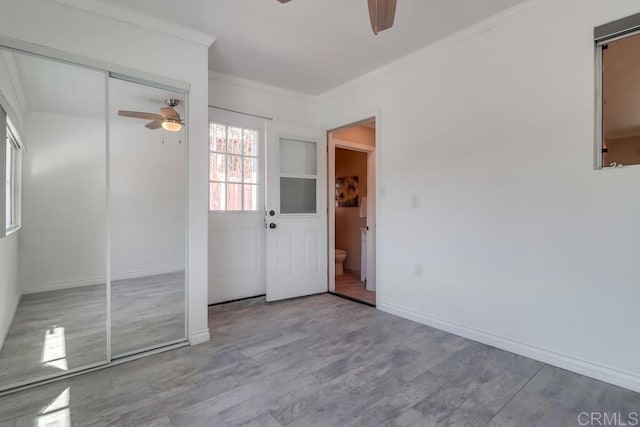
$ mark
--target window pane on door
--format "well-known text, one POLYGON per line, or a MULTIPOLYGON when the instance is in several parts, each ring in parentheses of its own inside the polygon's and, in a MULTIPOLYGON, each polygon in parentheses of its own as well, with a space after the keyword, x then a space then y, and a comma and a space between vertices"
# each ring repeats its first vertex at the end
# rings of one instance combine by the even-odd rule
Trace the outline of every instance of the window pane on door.
POLYGON ((260 134, 258 130, 241 128, 218 123, 210 123, 210 190, 211 196, 210 211, 257 211, 260 200, 260 171, 259 140, 260 134))
POLYGON ((257 183, 258 165, 258 159, 254 158, 246 157, 244 160, 244 182, 253 184, 257 183))
POLYGON ((212 124, 210 127, 210 150, 218 152, 226 152, 226 128, 224 125, 216 124, 212 124))
POLYGON ((232 182, 242 182, 242 156, 229 155, 227 165, 227 181, 232 182))
POLYGON ((281 174, 317 175, 317 150, 315 142, 311 142, 287 139, 280 139, 280 170, 281 174))
POLYGON ((244 150, 243 154, 246 156, 258 156, 258 132, 254 130, 250 130, 244 129, 244 150))
POLYGON ((305 214, 316 213, 316 179, 280 177, 280 214, 305 214))
POLYGON ((227 153, 238 154, 242 154, 242 128, 230 127, 228 128, 227 149, 227 153))
POLYGON ((209 210, 226 210, 226 203, 225 184, 212 182, 210 185, 210 192, 209 199, 210 205, 209 210))
POLYGON ((224 154, 210 153, 210 181, 225 181, 225 163, 226 157, 224 154))
POLYGON ((227 211, 242 211, 242 184, 227 184, 227 211))
POLYGON ((258 210, 257 201, 258 190, 257 189, 257 185, 244 185, 244 210, 258 210))

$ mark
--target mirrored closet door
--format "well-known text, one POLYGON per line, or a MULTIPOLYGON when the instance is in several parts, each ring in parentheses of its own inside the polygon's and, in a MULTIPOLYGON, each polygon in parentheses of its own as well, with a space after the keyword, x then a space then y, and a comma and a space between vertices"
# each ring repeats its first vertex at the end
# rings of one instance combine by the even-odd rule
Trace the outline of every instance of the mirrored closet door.
POLYGON ((184 118, 185 94, 110 77, 109 82, 110 116, 110 140, 109 161, 110 169, 111 307, 111 348, 114 359, 163 345, 184 341, 186 337, 185 305, 186 217, 186 151, 184 118))
POLYGON ((0 49, 0 132, 2 153, 0 163, 4 186, 0 192, 3 218, 0 228, 0 391, 20 385, 47 379, 109 362, 108 335, 106 256, 106 118, 105 73, 26 54, 0 49))
POLYGON ((110 364, 115 360, 187 341, 186 272, 187 186, 186 91, 161 88, 102 71, 0 47, 0 266, 0 394, 23 386, 110 364))

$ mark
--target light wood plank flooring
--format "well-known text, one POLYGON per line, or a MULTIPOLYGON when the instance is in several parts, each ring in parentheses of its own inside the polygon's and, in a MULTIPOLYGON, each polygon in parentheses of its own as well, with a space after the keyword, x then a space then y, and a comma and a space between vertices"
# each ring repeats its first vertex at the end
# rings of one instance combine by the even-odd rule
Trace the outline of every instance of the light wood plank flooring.
MULTIPOLYGON (((25 381, 60 375, 74 369, 107 362, 106 285, 95 285, 23 295, 18 306, 15 316, 0 354, 0 388, 25 381)), ((185 324, 185 305, 184 272, 176 272, 112 282, 112 355, 117 355, 158 344, 186 339, 185 324)))
POLYGON ((350 426, 536 426, 547 427, 578 426, 578 413, 591 410, 626 413, 640 409, 640 395, 632 392, 377 311, 373 308, 327 294, 270 304, 258 299, 213 307, 209 311, 212 342, 164 353, 72 379, 0 398, 0 425, 13 427, 49 424, 87 426, 350 426))
POLYGON ((375 292, 366 290, 366 284, 360 280, 360 276, 352 273, 345 272, 343 275, 336 276, 335 281, 335 293, 338 294, 347 296, 374 305, 376 304, 376 297, 375 292))
POLYGON ((112 301, 111 308, 111 314, 112 354, 116 357, 121 354, 134 351, 138 349, 182 339, 186 339, 185 320, 185 286, 184 271, 180 271, 131 279, 112 281, 111 288, 112 301))
POLYGON ((36 379, 63 374, 68 370, 107 361, 106 296, 106 285, 96 285, 22 295, 0 354, 0 388, 23 381, 36 379))

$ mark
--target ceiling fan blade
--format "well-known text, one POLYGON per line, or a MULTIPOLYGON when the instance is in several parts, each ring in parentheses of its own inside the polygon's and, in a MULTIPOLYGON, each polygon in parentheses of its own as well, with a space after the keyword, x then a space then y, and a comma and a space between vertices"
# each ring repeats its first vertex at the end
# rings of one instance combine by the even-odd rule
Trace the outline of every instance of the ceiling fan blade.
POLYGON ((173 107, 165 107, 160 109, 162 119, 169 119, 180 120, 180 116, 177 112, 173 107))
POLYGON ((377 35, 381 31, 385 30, 392 27, 394 22, 397 0, 368 0, 369 12, 373 32, 377 35))
POLYGON ((277 0, 281 3, 283 3, 283 4, 288 2, 292 0, 277 0))
POLYGON ((121 110, 117 112, 119 116, 126 117, 141 119, 154 120, 162 120, 162 116, 158 114, 142 112, 121 110))
POLYGON ((154 120, 146 124, 145 127, 152 130, 158 129, 162 127, 162 120, 160 119, 158 120, 154 120))

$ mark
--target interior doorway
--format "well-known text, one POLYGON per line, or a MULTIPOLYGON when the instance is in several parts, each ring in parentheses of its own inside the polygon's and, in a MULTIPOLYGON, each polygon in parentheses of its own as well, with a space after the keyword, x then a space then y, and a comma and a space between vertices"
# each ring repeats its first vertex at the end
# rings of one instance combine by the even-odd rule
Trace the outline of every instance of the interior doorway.
POLYGON ((375 117, 328 131, 328 177, 329 199, 334 201, 329 208, 328 223, 329 245, 329 291, 338 295, 370 305, 376 306, 375 257, 375 222, 376 138, 376 124, 375 117))

